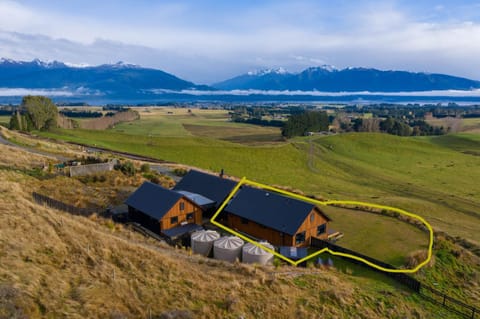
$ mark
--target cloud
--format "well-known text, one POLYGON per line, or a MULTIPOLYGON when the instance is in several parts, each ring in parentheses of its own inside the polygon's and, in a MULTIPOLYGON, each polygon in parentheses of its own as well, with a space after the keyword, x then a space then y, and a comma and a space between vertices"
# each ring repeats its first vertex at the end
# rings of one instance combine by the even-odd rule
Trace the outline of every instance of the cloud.
POLYGON ((0 88, 0 97, 14 97, 30 95, 42 95, 56 97, 64 96, 69 97, 74 95, 78 95, 78 93, 70 92, 72 91, 62 90, 39 89, 14 88, 0 88))
MULTIPOLYGON (((418 10, 393 1, 381 2, 361 1, 330 4, 316 1, 267 1, 252 5, 237 3, 228 5, 210 1, 206 4, 186 1, 144 5, 126 1, 120 3, 108 1, 94 6, 87 0, 76 10, 61 9, 62 5, 71 5, 74 1, 55 6, 46 4, 42 6, 5 0, 0 2, 0 55, 8 58, 60 60, 73 63, 100 64, 120 60, 165 70, 188 80, 203 83, 212 83, 253 69, 282 66, 294 72, 311 65, 330 64, 340 67, 357 66, 447 73, 480 79, 480 25, 467 6, 456 19, 429 18, 418 10)), ((435 11, 440 15, 448 9, 434 10, 433 4, 425 12, 435 11)))

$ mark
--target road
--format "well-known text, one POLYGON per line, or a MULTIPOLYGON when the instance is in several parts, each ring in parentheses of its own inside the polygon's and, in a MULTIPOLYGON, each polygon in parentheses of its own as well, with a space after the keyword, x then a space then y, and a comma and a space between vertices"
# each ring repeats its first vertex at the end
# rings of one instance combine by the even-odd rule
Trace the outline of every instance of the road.
POLYGON ((62 156, 63 155, 54 154, 42 151, 36 149, 23 146, 15 144, 11 142, 6 139, 0 134, 0 144, 2 144, 20 149, 30 153, 47 157, 61 162, 65 162, 72 159, 62 156))

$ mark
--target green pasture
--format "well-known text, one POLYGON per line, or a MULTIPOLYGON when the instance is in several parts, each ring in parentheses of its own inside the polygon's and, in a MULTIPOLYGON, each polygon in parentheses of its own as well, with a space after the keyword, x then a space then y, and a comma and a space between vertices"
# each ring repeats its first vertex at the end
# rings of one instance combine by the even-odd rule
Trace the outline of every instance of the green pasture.
POLYGON ((3 115, 1 116, 0 117, 0 125, 8 127, 8 124, 9 126, 11 116, 3 115))
POLYGON ((383 261, 398 267, 403 266, 409 253, 419 250, 427 250, 429 241, 427 233, 395 218, 386 216, 379 215, 367 212, 329 206, 325 207, 320 208, 333 220, 330 224, 330 228, 344 233, 344 236, 336 243, 340 246, 354 250, 363 254, 383 261))
MULTIPOLYGON (((277 129, 228 122, 227 111, 193 109, 191 114, 187 109, 162 108, 141 110, 141 120, 118 125, 113 129, 102 131, 74 130, 61 130, 39 133, 45 136, 139 154, 190 165, 218 172, 223 168, 226 173, 238 177, 245 176, 252 180, 267 184, 285 186, 327 199, 356 200, 398 207, 424 217, 436 229, 480 243, 480 193, 477 188, 480 177, 480 156, 476 156, 480 151, 480 136, 472 134, 462 134, 428 137, 400 137, 383 134, 358 133, 321 137, 299 137, 286 142, 274 142, 277 129)), ((336 209, 333 213, 333 227, 346 234, 342 240, 346 247, 364 252, 366 248, 375 243, 383 244, 370 251, 378 258, 396 264, 401 264, 408 253, 425 247, 428 243, 427 236, 411 226, 382 216, 336 209), (389 246, 381 239, 389 235, 393 236, 389 246)))

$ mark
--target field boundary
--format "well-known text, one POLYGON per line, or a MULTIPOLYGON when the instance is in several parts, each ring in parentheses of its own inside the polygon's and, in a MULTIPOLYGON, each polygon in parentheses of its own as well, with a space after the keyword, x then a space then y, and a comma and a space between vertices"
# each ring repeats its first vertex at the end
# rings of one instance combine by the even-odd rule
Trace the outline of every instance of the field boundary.
POLYGON ((215 213, 210 220, 212 224, 250 243, 271 253, 275 256, 295 266, 325 252, 335 255, 345 257, 359 261, 371 267, 385 272, 394 273, 414 273, 430 262, 432 256, 433 244, 433 230, 429 223, 420 216, 398 208, 382 205, 353 201, 340 201, 336 200, 328 201, 320 201, 290 192, 249 180, 244 176, 230 193, 215 213), (379 265, 360 256, 342 252, 337 252, 326 247, 315 252, 299 260, 295 261, 282 255, 274 250, 269 248, 226 226, 216 221, 216 218, 223 210, 232 197, 236 194, 242 185, 250 185, 285 195, 289 197, 323 206, 343 204, 348 205, 358 205, 367 206, 393 211, 419 220, 425 225, 429 232, 429 241, 427 257, 424 261, 420 263, 413 269, 403 269, 389 268, 379 265))

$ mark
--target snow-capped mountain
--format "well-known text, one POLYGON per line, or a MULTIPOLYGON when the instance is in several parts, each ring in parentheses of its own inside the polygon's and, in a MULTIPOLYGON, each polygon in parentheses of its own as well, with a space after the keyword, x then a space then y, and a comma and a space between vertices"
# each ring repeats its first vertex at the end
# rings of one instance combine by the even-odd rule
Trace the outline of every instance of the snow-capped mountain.
POLYGON ((247 72, 247 75, 254 76, 261 76, 269 74, 277 74, 281 75, 290 73, 285 69, 286 68, 281 67, 273 69, 271 68, 270 68, 258 70, 255 70, 247 72))
POLYGON ((216 88, 226 90, 286 90, 338 92, 359 92, 363 91, 378 92, 405 92, 439 90, 468 90, 480 88, 480 82, 464 78, 441 74, 417 73, 402 71, 384 71, 371 68, 351 67, 340 70, 329 64, 316 67, 310 67, 298 73, 274 72, 269 70, 255 73, 250 72, 213 85, 216 88))
POLYGON ((76 93, 80 88, 84 93, 89 91, 103 94, 129 96, 143 94, 149 90, 160 89, 173 90, 177 91, 187 89, 202 89, 206 86, 198 86, 193 83, 181 79, 171 74, 156 69, 144 68, 137 65, 121 62, 96 66, 80 65, 74 65, 57 61, 43 61, 36 59, 32 61, 18 61, 2 58, 0 62, 0 88, 54 89, 69 90, 76 93))

